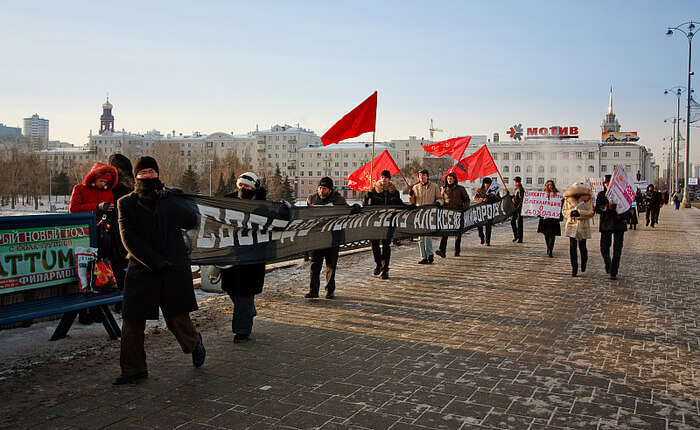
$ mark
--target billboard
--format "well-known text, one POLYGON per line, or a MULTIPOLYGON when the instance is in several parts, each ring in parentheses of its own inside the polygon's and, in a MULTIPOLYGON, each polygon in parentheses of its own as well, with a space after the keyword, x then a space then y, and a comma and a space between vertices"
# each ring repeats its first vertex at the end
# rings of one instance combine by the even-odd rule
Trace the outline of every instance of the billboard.
POLYGON ((639 137, 637 136, 637 132, 602 132, 602 142, 635 142, 639 140, 639 137))

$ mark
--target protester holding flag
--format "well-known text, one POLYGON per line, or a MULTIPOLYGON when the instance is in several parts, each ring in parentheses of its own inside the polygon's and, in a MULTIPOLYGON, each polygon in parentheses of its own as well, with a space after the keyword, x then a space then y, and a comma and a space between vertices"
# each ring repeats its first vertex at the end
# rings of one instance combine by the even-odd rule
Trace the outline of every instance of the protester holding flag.
MULTIPOLYGON (((265 275, 265 262, 256 264, 237 265, 220 268, 211 265, 207 275, 211 281, 215 281, 220 275, 221 281, 221 289, 228 294, 234 306, 232 321, 232 330, 234 334, 233 343, 248 342, 253 326, 253 319, 257 314, 254 301, 255 295, 261 293, 263 288, 265 275)), ((238 177, 236 184, 238 190, 224 196, 225 198, 240 199, 266 200, 266 189, 262 187, 259 179, 254 172, 245 172, 238 177)))
POLYGON ((609 273, 612 280, 616 280, 620 263, 624 237, 624 233, 627 229, 626 221, 629 217, 629 211, 618 214, 616 209, 617 205, 608 199, 606 194, 612 177, 611 175, 605 175, 604 184, 604 190, 598 193, 595 204, 595 212, 600 214, 599 226, 599 230, 601 234, 600 244, 601 254, 604 261, 606 273, 609 273), (612 260, 610 257, 610 250, 612 244, 613 253, 612 260))
POLYGON ((520 176, 515 176, 514 181, 516 187, 514 192, 512 201, 513 205, 513 214, 511 220, 511 225, 514 236, 513 242, 523 243, 523 225, 522 208, 525 192, 525 190, 521 182, 522 180, 520 176))
MULTIPOLYGON (((429 181, 429 172, 426 168, 419 171, 419 182, 414 185, 409 192, 409 204, 419 206, 439 204, 440 194, 440 189, 436 184, 429 181)), ((432 239, 430 236, 420 236, 419 243, 422 258, 418 264, 432 264, 434 260, 433 252, 432 239)))
MULTIPOLYGON (((369 206, 404 205, 399 192, 391 181, 391 172, 388 170, 383 170, 379 179, 375 184, 374 188, 367 193, 363 200, 363 206, 369 206)), ((376 266, 373 273, 376 276, 381 275, 381 279, 389 279, 388 275, 391 252, 391 238, 384 240, 371 240, 371 246, 376 266)))
POLYGON ((587 239, 591 239, 590 224, 590 220, 595 214, 593 206, 592 195, 591 189, 582 182, 577 182, 566 188, 563 195, 565 199, 562 210, 562 214, 567 220, 565 227, 565 236, 570 237, 570 260, 572 268, 572 276, 577 276, 579 266, 578 262, 577 247, 580 251, 581 257, 581 262, 580 266, 581 272, 585 272, 587 263, 588 256, 586 244, 587 239))
MULTIPOLYGON (((489 203, 495 202, 499 200, 498 189, 497 182, 495 187, 491 187, 494 183, 490 177, 483 178, 481 187, 476 190, 474 200, 476 204, 488 202, 489 203)), ((490 222, 486 224, 484 234, 484 228, 480 226, 478 228, 478 232, 480 239, 482 245, 490 246, 492 227, 490 222)))
MULTIPOLYGON (((335 274, 339 253, 339 246, 311 251, 310 278, 310 289, 304 298, 318 298, 320 287, 320 274, 324 259, 326 263, 326 283, 325 287, 327 299, 334 299, 335 283, 335 274)), ((317 192, 307 198, 306 205, 310 207, 313 206, 331 206, 348 205, 345 199, 340 193, 333 189, 333 180, 329 177, 322 177, 319 183, 317 192)))
MULTIPOLYGON (((469 209, 470 199, 464 187, 458 184, 456 173, 451 172, 447 176, 441 192, 442 200, 445 207, 463 210, 469 209)), ((445 236, 441 238, 439 250, 435 252, 440 257, 445 258, 448 238, 449 237, 445 236)), ((455 238, 455 257, 460 256, 461 234, 458 234, 455 238)))
MULTIPOLYGON (((544 236, 547 249, 547 254, 549 257, 553 257, 553 251, 556 237, 561 235, 560 218, 555 218, 541 217, 538 224, 537 232, 543 234, 544 236)), ((549 179, 545 184, 544 190, 547 194, 547 199, 549 199, 559 192, 553 180, 549 179)))

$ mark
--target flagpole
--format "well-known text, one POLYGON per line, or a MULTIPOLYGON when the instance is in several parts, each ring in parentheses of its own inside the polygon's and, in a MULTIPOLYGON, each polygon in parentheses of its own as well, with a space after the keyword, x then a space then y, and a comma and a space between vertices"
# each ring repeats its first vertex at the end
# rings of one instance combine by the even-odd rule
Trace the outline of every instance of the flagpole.
POLYGON ((369 186, 368 191, 372 190, 374 184, 373 183, 373 169, 375 149, 375 137, 376 131, 373 131, 372 152, 371 156, 370 177, 370 182, 369 186))
MULTIPOLYGON (((509 191, 501 175, 500 171, 496 165, 497 172, 502 183, 503 183, 504 188, 508 193, 509 191)), ((492 153, 491 155, 490 151, 486 145, 483 146, 485 146, 487 151, 493 160, 492 153)), ((494 164, 495 166, 495 161, 494 164)))

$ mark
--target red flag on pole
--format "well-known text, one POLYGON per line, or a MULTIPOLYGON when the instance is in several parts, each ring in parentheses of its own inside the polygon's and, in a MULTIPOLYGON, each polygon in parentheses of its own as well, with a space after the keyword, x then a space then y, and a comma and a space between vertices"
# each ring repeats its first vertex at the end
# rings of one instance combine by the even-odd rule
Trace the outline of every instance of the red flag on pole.
POLYGON ((389 153, 387 149, 374 159, 374 168, 372 174, 372 178, 370 178, 371 162, 366 164, 357 170, 351 173, 348 177, 343 179, 348 180, 348 185, 350 189, 357 191, 368 191, 379 178, 383 170, 388 170, 392 176, 399 172, 399 168, 398 167, 389 153))
POLYGON ((441 157, 447 154, 448 155, 456 160, 460 160, 463 156, 464 152, 469 144, 472 136, 466 136, 464 137, 459 137, 446 140, 429 145, 423 146, 423 149, 437 157, 441 157))
POLYGON ((323 145, 326 146, 330 144, 337 143, 343 140, 358 136, 366 132, 371 132, 375 131, 376 121, 377 97, 377 90, 372 95, 334 124, 321 138, 323 145))
POLYGON ((463 159, 447 171, 443 177, 443 181, 446 178, 447 174, 453 172, 457 175, 458 181, 473 181, 477 179, 494 173, 498 173, 498 170, 492 157, 485 144, 473 154, 463 159))

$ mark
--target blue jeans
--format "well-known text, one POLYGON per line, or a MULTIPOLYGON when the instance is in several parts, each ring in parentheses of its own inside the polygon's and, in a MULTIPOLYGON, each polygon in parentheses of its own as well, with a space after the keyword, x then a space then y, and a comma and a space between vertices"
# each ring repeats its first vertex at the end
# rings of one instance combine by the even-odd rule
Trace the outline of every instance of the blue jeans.
POLYGON ((232 330, 234 334, 248 335, 251 333, 253 326, 253 319, 257 314, 254 302, 254 296, 230 296, 234 305, 234 309, 232 321, 232 330))
POLYGON ((428 257, 433 255, 433 251, 432 238, 429 236, 420 236, 419 243, 422 259, 428 259, 428 257))

